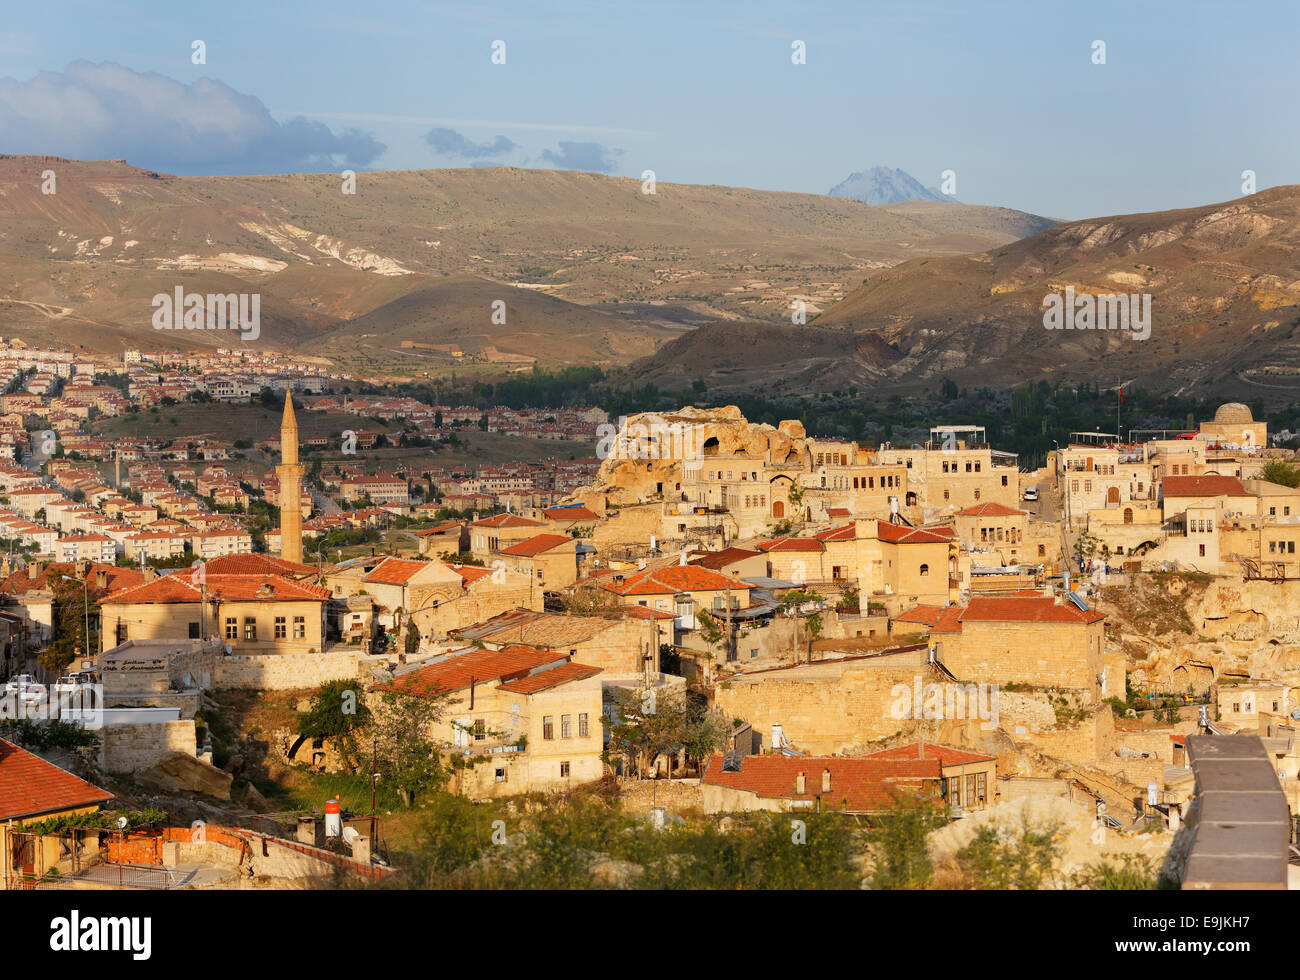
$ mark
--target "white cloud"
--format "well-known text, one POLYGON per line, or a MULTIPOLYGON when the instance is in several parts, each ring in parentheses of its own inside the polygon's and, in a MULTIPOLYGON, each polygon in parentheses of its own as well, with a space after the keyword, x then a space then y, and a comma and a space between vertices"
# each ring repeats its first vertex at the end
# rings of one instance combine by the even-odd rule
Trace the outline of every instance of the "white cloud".
POLYGON ((182 174, 269 173, 366 167, 387 149, 370 135, 352 128, 337 134, 321 123, 300 118, 277 122, 260 100, 207 77, 189 85, 156 73, 139 73, 118 64, 76 61, 63 72, 41 72, 27 82, 0 78, 0 152, 55 155, 81 159, 121 158, 141 167, 182 174))

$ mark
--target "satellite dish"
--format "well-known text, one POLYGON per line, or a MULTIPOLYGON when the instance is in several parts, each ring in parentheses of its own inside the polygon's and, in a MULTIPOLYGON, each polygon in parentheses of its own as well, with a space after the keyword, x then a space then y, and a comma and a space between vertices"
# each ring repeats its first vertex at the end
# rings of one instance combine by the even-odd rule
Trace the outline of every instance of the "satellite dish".
POLYGON ((124 830, 127 828, 128 822, 127 818, 124 816, 120 816, 116 822, 118 829, 124 830))
POLYGON ((1294 709, 1291 713, 1291 718, 1295 720, 1300 720, 1300 709, 1294 709))

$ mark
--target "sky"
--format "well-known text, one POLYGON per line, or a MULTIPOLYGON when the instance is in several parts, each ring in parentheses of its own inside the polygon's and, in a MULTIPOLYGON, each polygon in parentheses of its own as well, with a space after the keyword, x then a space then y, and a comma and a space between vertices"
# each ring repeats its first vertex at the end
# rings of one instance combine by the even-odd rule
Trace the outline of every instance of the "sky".
POLYGON ((1300 182, 1300 58, 1300 2, 1064 2, 1037 0, 684 3, 336 2, 281 4, 236 0, 210 4, 67 0, 56 7, 10 4, 0 25, 0 152, 127 160, 137 166, 179 174, 267 173, 508 165, 590 170, 638 178, 651 169, 657 181, 824 193, 851 173, 879 165, 901 168, 932 188, 954 172, 954 196, 965 203, 999 205, 1064 219, 1194 206, 1238 198, 1248 169, 1260 188, 1300 182), (794 42, 804 42, 804 64, 794 64, 794 42), (504 63, 493 63, 497 41, 504 42, 504 63), (195 64, 195 41, 201 41, 205 64, 195 64))

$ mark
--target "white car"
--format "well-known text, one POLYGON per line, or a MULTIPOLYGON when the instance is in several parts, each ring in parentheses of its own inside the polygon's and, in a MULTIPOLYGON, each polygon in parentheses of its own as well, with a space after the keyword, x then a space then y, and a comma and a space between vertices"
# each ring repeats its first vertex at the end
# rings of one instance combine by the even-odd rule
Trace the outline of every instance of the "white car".
POLYGON ((1038 501, 1038 492, 1036 487, 1027 487, 1023 493, 1023 501, 1038 501))
POLYGON ((38 705, 44 701, 47 695, 45 686, 34 681, 31 675, 23 674, 15 677, 6 684, 3 691, 5 695, 16 696, 19 702, 28 705, 38 705))

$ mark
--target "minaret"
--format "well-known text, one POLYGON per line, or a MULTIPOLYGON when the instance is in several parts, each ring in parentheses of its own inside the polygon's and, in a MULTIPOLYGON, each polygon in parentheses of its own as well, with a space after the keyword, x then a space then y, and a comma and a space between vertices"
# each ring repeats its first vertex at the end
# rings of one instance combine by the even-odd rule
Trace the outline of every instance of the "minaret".
POLYGON ((276 468, 279 487, 280 523, 281 541, 280 556, 287 561, 302 563, 302 521, 300 497, 303 468, 299 462, 298 449, 298 428, 292 402, 291 389, 287 389, 281 428, 281 465, 276 468))

